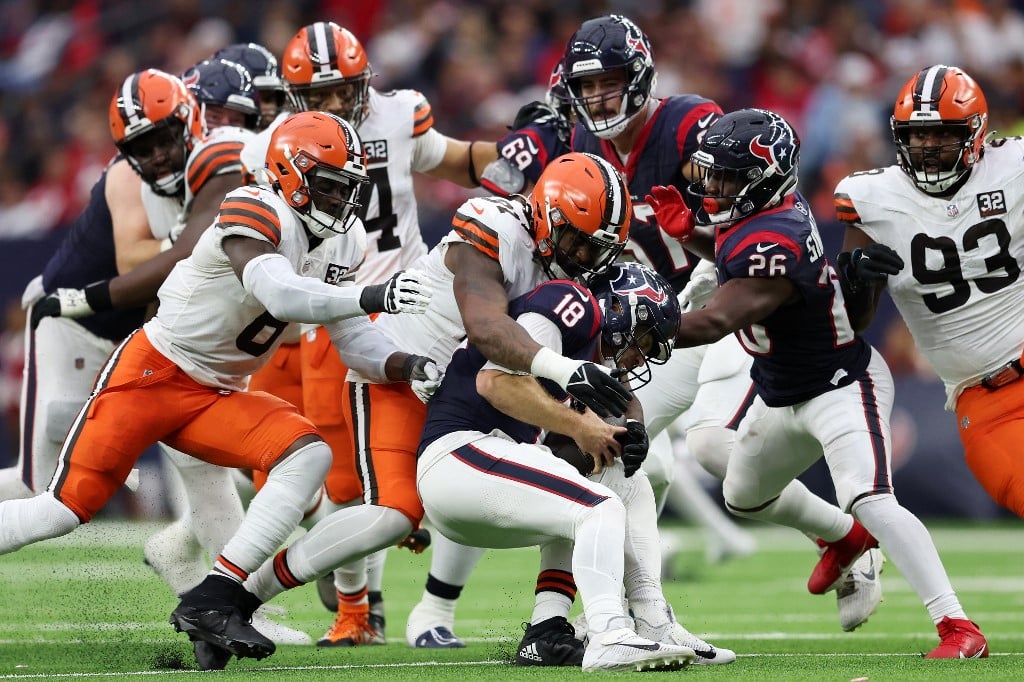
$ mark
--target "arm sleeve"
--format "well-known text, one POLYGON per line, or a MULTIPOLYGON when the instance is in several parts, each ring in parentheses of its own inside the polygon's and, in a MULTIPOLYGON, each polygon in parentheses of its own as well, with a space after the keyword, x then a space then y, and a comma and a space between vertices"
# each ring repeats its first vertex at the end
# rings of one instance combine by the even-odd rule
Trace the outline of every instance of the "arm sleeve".
POLYGON ((436 129, 431 128, 424 133, 413 139, 413 147, 412 170, 420 172, 427 172, 437 167, 443 159, 447 151, 449 138, 440 133, 436 129))
POLYGON ((264 254, 254 258, 247 263, 242 274, 242 286, 263 304, 271 315, 280 321, 324 324, 366 314, 359 304, 362 287, 353 285, 345 286, 327 284, 311 277, 304 277, 296 273, 287 259, 282 254, 264 254))
POLYGON ((386 383, 390 381, 385 374, 385 364, 388 357, 394 353, 402 351, 366 317, 355 317, 326 326, 327 330, 345 365, 373 383, 386 383))

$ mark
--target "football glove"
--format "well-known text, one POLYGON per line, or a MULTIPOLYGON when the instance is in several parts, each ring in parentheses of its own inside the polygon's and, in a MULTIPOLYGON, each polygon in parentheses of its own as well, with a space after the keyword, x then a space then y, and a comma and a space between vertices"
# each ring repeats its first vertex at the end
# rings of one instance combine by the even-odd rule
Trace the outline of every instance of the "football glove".
POLYGON ((384 283, 364 286, 360 296, 360 307, 368 314, 381 312, 390 313, 408 313, 421 314, 427 310, 432 296, 432 288, 429 283, 425 282, 421 273, 410 271, 399 271, 384 283))
POLYGON ((851 252, 841 252, 837 258, 839 269, 852 291, 856 291, 863 286, 874 284, 884 284, 889 276, 899 273, 904 268, 904 261, 894 250, 884 244, 872 243, 865 247, 855 249, 851 252))
POLYGON ((679 191, 675 186, 655 186, 651 188, 651 193, 645 196, 645 200, 653 211, 662 230, 680 242, 686 242, 692 237, 695 229, 695 220, 692 212, 686 205, 679 191))
POLYGON ((429 401, 443 380, 443 373, 432 359, 426 356, 410 355, 403 365, 402 375, 404 380, 408 382, 415 395, 425 404, 429 401))
POLYGON ((613 416, 618 417, 623 415, 632 396, 629 390, 617 379, 627 371, 622 369, 610 370, 591 362, 581 362, 562 388, 574 398, 583 403, 602 418, 613 416))
POLYGON ((420 527, 413 531, 404 539, 396 545, 399 548, 409 549, 414 554, 420 554, 430 546, 432 538, 430 532, 427 528, 420 527))
POLYGON ((101 311, 111 309, 109 282, 104 280, 88 285, 85 289, 61 288, 35 302, 32 307, 30 321, 31 327, 35 329, 43 317, 55 317, 78 318, 89 316, 101 311))
POLYGON ((649 446, 649 438, 644 424, 634 419, 627 419, 625 424, 626 432, 616 436, 616 440, 622 445, 622 451, 621 458, 627 478, 635 474, 647 457, 649 446))
POLYGON ((520 130, 535 122, 558 115, 553 109, 543 102, 539 101, 532 101, 522 106, 518 111, 512 125, 511 130, 515 131, 520 130))

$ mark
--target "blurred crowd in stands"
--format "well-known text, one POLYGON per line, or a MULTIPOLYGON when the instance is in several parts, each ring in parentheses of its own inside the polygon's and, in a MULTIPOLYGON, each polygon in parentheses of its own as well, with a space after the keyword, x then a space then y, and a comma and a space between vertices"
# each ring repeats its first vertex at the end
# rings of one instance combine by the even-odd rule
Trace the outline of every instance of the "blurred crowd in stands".
MULTIPOLYGON (((771 108, 793 122, 802 140, 801 189, 810 200, 832 255, 838 250, 839 230, 830 241, 833 187, 848 172, 892 164, 896 159, 888 122, 896 92, 908 75, 929 63, 961 65, 981 83, 990 107, 989 127, 998 136, 1024 133, 1024 0, 573 0, 295 0, 288 2, 269 0, 0 0, 0 245, 40 241, 40 249, 52 250, 53 238, 85 205, 90 189, 114 151, 107 123, 108 102, 126 74, 150 66, 179 74, 226 44, 242 41, 260 42, 278 56, 297 29, 315 20, 334 20, 353 31, 369 52, 377 90, 410 86, 428 95, 439 131, 464 139, 498 139, 522 104, 542 97, 551 69, 572 32, 587 18, 615 11, 628 15, 649 34, 659 75, 655 94, 696 93, 716 100, 725 111, 748 106, 771 108)), ((0 339, 0 398, 8 440, 16 433, 23 319, 16 301, 28 278, 0 285, 0 304, 6 307, 0 339)), ((467 190, 420 175, 417 180, 422 227, 429 244, 447 230, 453 209, 467 197, 467 190)), ((875 338, 896 374, 926 374, 901 322, 877 329, 875 338)))

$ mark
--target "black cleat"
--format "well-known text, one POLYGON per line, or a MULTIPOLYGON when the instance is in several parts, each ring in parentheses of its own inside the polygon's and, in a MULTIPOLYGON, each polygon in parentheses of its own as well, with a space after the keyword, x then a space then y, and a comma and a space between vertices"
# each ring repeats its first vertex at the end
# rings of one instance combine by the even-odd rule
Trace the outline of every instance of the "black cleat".
POLYGON ((209 670, 221 670, 225 669, 232 656, 232 652, 219 646, 200 639, 193 641, 193 647, 194 653, 199 669, 204 671, 209 670))
POLYGON ((273 654, 276 648, 274 643, 251 625, 252 614, 259 605, 259 600, 238 583, 228 578, 211 575, 197 586, 185 594, 170 616, 170 623, 180 632, 185 632, 193 641, 201 640, 217 646, 241 658, 252 658, 261 659, 273 654))
POLYGON ((535 625, 524 624, 524 635, 518 647, 514 663, 521 666, 573 666, 578 667, 582 665, 585 647, 582 641, 576 639, 574 627, 563 617, 555 616, 535 625))

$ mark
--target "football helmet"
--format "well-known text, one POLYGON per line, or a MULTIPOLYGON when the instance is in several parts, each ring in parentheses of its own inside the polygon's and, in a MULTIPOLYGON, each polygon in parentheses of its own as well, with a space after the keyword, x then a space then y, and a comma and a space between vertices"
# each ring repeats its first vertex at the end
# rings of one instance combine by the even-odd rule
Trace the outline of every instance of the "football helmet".
POLYGON ((128 76, 114 94, 110 102, 108 119, 114 143, 133 168, 158 195, 176 196, 184 190, 186 161, 194 146, 206 136, 206 129, 198 103, 180 79, 170 74, 154 69, 147 69, 128 76))
POLYGON ((573 152, 556 158, 542 172, 530 195, 534 238, 537 246, 536 253, 541 264, 552 278, 574 279, 603 272, 624 249, 628 235, 632 210, 630 195, 623 179, 609 162, 593 154, 573 152))
POLYGON ((617 367, 631 348, 638 350, 648 363, 629 369, 632 390, 650 382, 651 370, 648 364, 663 364, 668 361, 675 343, 681 312, 677 296, 666 279, 648 266, 635 262, 612 263, 606 272, 593 278, 589 286, 603 313, 602 344, 605 352, 611 351, 617 367))
POLYGON ((272 122, 284 107, 287 100, 287 88, 282 78, 276 57, 262 45, 255 43, 237 43, 226 46, 213 54, 214 59, 225 59, 242 65, 250 74, 260 107, 261 114, 257 129, 264 129, 272 122))
POLYGON ((272 133, 266 157, 266 165, 271 185, 280 197, 299 214, 310 233, 319 238, 326 238, 347 232, 355 223, 360 205, 359 197, 364 184, 368 181, 362 144, 352 125, 343 119, 327 112, 300 112, 285 119, 272 133))
MULTIPOLYGON (((233 61, 218 58, 199 62, 184 73, 181 79, 199 102, 203 118, 207 118, 207 107, 218 107, 243 113, 244 117, 243 127, 254 131, 260 119, 260 110, 255 98, 251 75, 245 67, 233 61)), ((216 127, 207 121, 207 128, 216 127)))
POLYGON ((578 118, 590 132, 603 139, 609 139, 619 135, 638 114, 644 111, 655 87, 656 78, 651 47, 648 38, 632 21, 620 15, 610 15, 586 20, 568 42, 563 59, 563 78, 571 105, 578 118), (581 89, 581 77, 594 76, 620 69, 625 73, 626 85, 620 90, 585 97, 581 89), (596 119, 590 111, 603 109, 606 102, 619 98, 618 110, 609 116, 596 119))
POLYGON ((698 224, 704 225, 733 223, 777 202, 797 189, 800 142, 795 131, 784 118, 773 112, 760 109, 742 109, 723 116, 710 126, 691 160, 697 172, 697 179, 687 187, 687 201, 698 224))
POLYGON ((923 192, 934 195, 943 193, 965 176, 982 156, 987 127, 988 109, 986 98, 976 81, 959 68, 939 64, 923 69, 904 84, 899 92, 890 122, 893 138, 898 150, 898 165, 923 192), (932 142, 911 145, 911 131, 924 132, 922 128, 934 133, 932 142))
POLYGON ((358 127, 366 116, 369 103, 369 83, 372 73, 365 50, 352 33, 333 22, 316 22, 299 30, 286 46, 281 64, 282 73, 289 86, 289 92, 298 111, 321 110, 325 102, 324 94, 335 93, 343 104, 343 109, 330 112, 342 117, 358 127))
POLYGON ((563 67, 560 60, 554 67, 549 78, 549 84, 545 96, 545 104, 556 113, 555 124, 558 137, 563 143, 568 145, 571 139, 573 110, 568 91, 563 80, 563 67))

